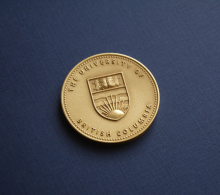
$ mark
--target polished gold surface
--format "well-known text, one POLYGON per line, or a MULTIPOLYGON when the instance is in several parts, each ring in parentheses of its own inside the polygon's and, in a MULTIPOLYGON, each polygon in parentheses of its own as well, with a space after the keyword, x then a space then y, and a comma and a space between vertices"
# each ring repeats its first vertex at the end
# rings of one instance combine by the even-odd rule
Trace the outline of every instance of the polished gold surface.
POLYGON ((86 137, 99 142, 112 143, 124 142, 132 139, 144 133, 153 121, 157 113, 159 106, 159 92, 157 84, 154 78, 147 68, 135 59, 125 55, 113 53, 104 53, 102 54, 94 55, 82 61, 73 68, 67 76, 64 82, 61 93, 61 102, 64 114, 73 128, 86 137))

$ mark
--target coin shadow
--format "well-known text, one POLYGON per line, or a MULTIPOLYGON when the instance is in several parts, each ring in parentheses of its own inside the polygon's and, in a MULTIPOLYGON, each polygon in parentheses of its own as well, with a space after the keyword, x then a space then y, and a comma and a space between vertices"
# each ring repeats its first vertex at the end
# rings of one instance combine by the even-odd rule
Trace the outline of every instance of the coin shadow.
POLYGON ((135 145, 140 144, 140 142, 138 143, 135 139, 131 141, 127 142, 117 143, 112 144, 107 143, 103 143, 91 140, 83 136, 74 129, 69 123, 65 117, 65 116, 63 113, 62 107, 60 105, 59 108, 59 115, 60 121, 64 131, 73 142, 81 147, 88 148, 86 149, 96 151, 102 153, 102 152, 106 153, 107 152, 111 152, 115 150, 126 150, 130 147, 134 147, 135 145))

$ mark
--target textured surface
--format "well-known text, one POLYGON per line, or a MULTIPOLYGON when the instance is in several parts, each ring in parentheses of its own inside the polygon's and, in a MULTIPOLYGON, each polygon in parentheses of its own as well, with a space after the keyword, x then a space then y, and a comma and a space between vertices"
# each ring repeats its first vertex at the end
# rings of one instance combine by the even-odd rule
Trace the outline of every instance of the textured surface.
POLYGON ((22 1, 17 0, 9 1, 0 1, 0 93, 1 97, 0 110, 0 194, 134 194, 220 194, 220 100, 220 4, 218 0, 146 1, 22 1), (119 146, 104 146, 87 140, 72 129, 63 115, 60 104, 60 93, 63 82, 68 72, 79 62, 89 56, 106 52, 113 52, 125 54, 137 59, 148 67, 155 77, 160 88, 161 100, 159 111, 154 123, 143 136, 131 143, 119 146))

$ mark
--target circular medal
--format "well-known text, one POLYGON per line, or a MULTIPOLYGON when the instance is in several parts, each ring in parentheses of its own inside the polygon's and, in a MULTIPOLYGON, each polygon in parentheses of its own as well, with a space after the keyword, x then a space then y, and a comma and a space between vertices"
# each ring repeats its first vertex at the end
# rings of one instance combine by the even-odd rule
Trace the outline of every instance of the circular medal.
POLYGON ((94 55, 78 63, 70 72, 64 81, 61 93, 61 102, 63 111, 67 119, 74 129, 87 138, 100 142, 109 143, 115 143, 128 141, 144 133, 152 123, 158 111, 160 98, 157 84, 153 76, 147 68, 137 60, 125 55, 114 53, 104 53, 102 54, 94 55))

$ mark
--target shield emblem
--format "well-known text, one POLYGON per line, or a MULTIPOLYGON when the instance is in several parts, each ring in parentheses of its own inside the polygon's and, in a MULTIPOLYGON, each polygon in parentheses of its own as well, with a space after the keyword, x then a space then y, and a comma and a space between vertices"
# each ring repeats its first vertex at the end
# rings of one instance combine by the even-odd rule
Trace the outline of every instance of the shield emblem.
POLYGON ((99 114, 103 117, 112 120, 118 120, 122 118, 128 111, 129 107, 129 97, 127 89, 124 78, 122 72, 118 73, 115 73, 107 75, 103 75, 98 77, 92 78, 87 79, 88 84, 90 92, 94 107, 99 114))

